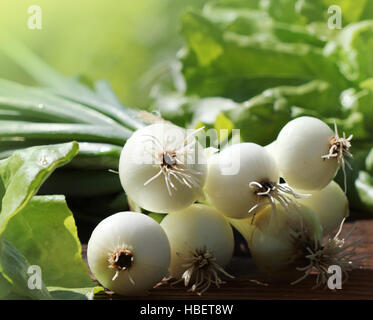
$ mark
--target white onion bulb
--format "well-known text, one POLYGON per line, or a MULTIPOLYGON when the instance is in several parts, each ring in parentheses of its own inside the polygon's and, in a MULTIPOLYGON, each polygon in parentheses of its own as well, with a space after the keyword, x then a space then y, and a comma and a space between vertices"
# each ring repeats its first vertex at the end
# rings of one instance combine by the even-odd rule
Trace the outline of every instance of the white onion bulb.
POLYGON ((344 218, 348 217, 349 213, 349 205, 348 200, 345 193, 335 181, 332 181, 324 188, 320 190, 316 190, 311 192, 311 197, 301 199, 297 200, 302 204, 308 207, 313 210, 318 217, 323 228, 324 236, 335 230, 339 227, 342 222, 344 218))
POLYGON ((162 280, 167 274, 170 260, 170 247, 166 234, 157 222, 144 214, 135 212, 121 212, 110 216, 101 221, 94 230, 88 243, 87 252, 88 263, 92 273, 99 282, 105 287, 119 294, 128 296, 143 295, 156 284, 162 280))
POLYGON ((279 184, 280 175, 274 158, 267 152, 265 148, 253 143, 240 143, 228 147, 210 158, 209 163, 208 174, 205 186, 205 191, 211 204, 219 211, 231 218, 245 218, 254 210, 258 207, 269 202, 274 205, 274 200, 277 199, 282 206, 287 207, 292 200, 289 196, 298 197, 303 196, 294 192, 288 187, 284 187, 279 184))
POLYGON ((184 282, 186 287, 193 282, 191 290, 201 294, 208 289, 211 284, 218 286, 223 283, 218 274, 231 276, 225 272, 223 268, 227 266, 232 257, 234 248, 234 241, 233 232, 229 224, 222 215, 212 208, 205 205, 195 204, 186 209, 168 215, 162 220, 161 225, 167 234, 171 248, 171 260, 169 270, 172 277, 184 282))
POLYGON ((343 134, 343 137, 339 137, 336 126, 334 132, 322 121, 313 117, 304 116, 295 119, 286 124, 278 135, 276 142, 276 150, 275 155, 281 175, 291 187, 300 190, 318 190, 323 188, 331 182, 335 176, 340 164, 345 171, 345 156, 352 156, 349 152, 351 136, 347 138, 343 134))
POLYGON ((272 215, 272 209, 268 206, 257 215, 254 221, 255 228, 251 231, 249 246, 253 259, 261 271, 271 276, 276 272, 285 270, 295 262, 303 257, 304 251, 298 249, 294 242, 298 240, 299 235, 307 241, 312 242, 316 241, 320 242, 322 238, 322 229, 317 218, 313 212, 305 207, 298 208, 296 213, 288 214, 281 206, 276 215, 272 215), (276 221, 271 221, 272 218, 276 221))
POLYGON ((265 146, 264 147, 269 154, 274 155, 275 155, 276 151, 276 140, 275 140, 269 144, 265 146))
POLYGON ((195 131, 190 134, 184 129, 168 123, 160 122, 137 130, 126 143, 121 154, 119 166, 119 174, 122 185, 126 193, 136 204, 145 209, 153 212, 166 213, 182 209, 190 205, 198 199, 201 195, 206 176, 207 166, 202 146, 197 142, 194 136, 195 131))
POLYGON ((335 236, 322 243, 323 229, 316 214, 308 207, 300 205, 293 213, 281 207, 274 216, 271 207, 267 206, 258 212, 253 223, 251 218, 241 219, 230 219, 231 224, 242 234, 247 241, 253 259, 258 268, 267 276, 267 280, 290 280, 292 285, 298 283, 309 276, 312 272, 316 273, 316 287, 326 284, 329 277, 328 267, 332 265, 339 265, 344 275, 356 267, 355 262, 358 258, 355 257, 355 248, 361 239, 347 244, 348 236, 343 239, 339 239, 340 234, 343 223, 335 236))

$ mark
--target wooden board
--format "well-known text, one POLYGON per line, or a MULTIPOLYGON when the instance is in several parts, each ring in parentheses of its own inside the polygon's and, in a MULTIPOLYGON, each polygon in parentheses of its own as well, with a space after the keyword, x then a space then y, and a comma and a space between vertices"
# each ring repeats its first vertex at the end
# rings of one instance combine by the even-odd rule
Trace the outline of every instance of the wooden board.
MULTIPOLYGON (((373 256, 368 257, 360 262, 360 268, 352 271, 349 280, 343 284, 342 289, 333 291, 326 288, 311 289, 314 284, 315 278, 311 276, 303 282, 296 285, 291 285, 287 283, 265 283, 263 276, 257 269, 253 262, 247 254, 233 257, 231 265, 227 269, 231 274, 235 275, 235 279, 229 280, 219 288, 212 287, 205 294, 200 297, 193 293, 186 292, 185 288, 180 285, 174 287, 166 286, 161 286, 152 290, 149 295, 140 299, 162 300, 173 299, 171 300, 186 299, 217 299, 226 300, 232 299, 236 300, 249 299, 332 299, 373 299, 373 256)), ((353 225, 357 225, 349 239, 352 241, 361 237, 365 238, 357 250, 357 256, 373 255, 373 220, 361 220, 353 223, 346 223, 344 229, 344 233, 347 233, 353 225)), ((122 299, 116 295, 108 292, 98 298, 122 299)), ((83 246, 83 256, 85 259, 86 253, 86 246, 83 246)))

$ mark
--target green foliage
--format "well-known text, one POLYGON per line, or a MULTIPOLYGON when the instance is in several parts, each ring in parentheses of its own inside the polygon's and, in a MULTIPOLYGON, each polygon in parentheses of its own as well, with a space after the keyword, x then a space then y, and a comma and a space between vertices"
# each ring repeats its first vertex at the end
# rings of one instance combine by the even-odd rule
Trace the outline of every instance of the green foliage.
POLYGON ((90 292, 94 285, 89 277, 87 267, 81 256, 81 247, 80 242, 77 236, 77 231, 72 213, 67 206, 65 200, 64 196, 34 196, 23 210, 12 219, 4 233, 4 238, 12 244, 27 260, 32 265, 36 265, 40 266, 42 273, 42 279, 47 287, 56 287, 73 289, 82 290, 85 288, 86 293, 90 292))
MULTIPOLYGON (((158 83, 158 90, 154 96, 154 106, 168 119, 173 119, 180 110, 188 116, 184 118, 184 126, 205 125, 209 127, 220 126, 222 114, 228 120, 227 129, 240 129, 242 140, 255 142, 264 145, 271 143, 276 137, 283 125, 295 117, 306 115, 314 116, 323 120, 331 126, 336 121, 340 133, 354 134, 352 152, 364 161, 353 161, 353 173, 349 175, 348 195, 353 208, 373 211, 369 200, 371 183, 364 171, 372 168, 370 157, 365 158, 372 147, 373 135, 373 87, 372 82, 373 18, 371 1, 287 0, 246 1, 242 0, 218 0, 207 3, 201 11, 187 10, 181 20, 181 32, 186 42, 179 59, 179 75, 185 83, 184 87, 164 83, 163 87, 158 83), (327 22, 336 12, 331 5, 339 5, 342 13, 342 29, 330 29, 327 22), (175 107, 166 109, 161 105, 164 100, 175 107)), ((178 115, 179 124, 183 123, 178 115)))
POLYGON ((72 292, 77 288, 82 299, 87 297, 81 292, 90 293, 95 286, 90 279, 87 268, 81 256, 81 249, 73 216, 66 204, 63 196, 35 196, 41 186, 55 169, 68 163, 78 152, 78 146, 76 142, 57 145, 53 145, 46 147, 35 147, 15 152, 11 157, 0 161, 0 196, 1 200, 0 223, 0 281, 2 282, 0 294, 0 298, 15 298, 50 299, 54 296, 48 291, 47 286, 55 287, 68 288, 72 292), (31 290, 28 285, 29 276, 28 271, 30 265, 38 265, 42 271, 42 288, 31 290))

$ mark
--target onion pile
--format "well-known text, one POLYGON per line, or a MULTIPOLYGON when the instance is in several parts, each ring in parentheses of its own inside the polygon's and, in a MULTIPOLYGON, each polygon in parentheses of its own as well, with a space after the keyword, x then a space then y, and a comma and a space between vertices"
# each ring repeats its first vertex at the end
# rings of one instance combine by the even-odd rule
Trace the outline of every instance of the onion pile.
POLYGON ((88 262, 92 272, 103 286, 120 294, 129 295, 142 294, 153 288, 156 283, 183 283, 191 291, 201 295, 212 285, 218 287, 233 276, 226 271, 233 255, 234 239, 231 224, 245 237, 256 265, 269 279, 299 277, 288 282, 297 283, 316 271, 316 286, 327 282, 327 266, 332 264, 340 266, 345 275, 354 267, 354 251, 358 241, 345 246, 345 239, 338 239, 344 220, 348 215, 348 201, 344 191, 333 180, 339 168, 345 173, 346 157, 350 157, 351 137, 339 136, 336 127, 334 132, 321 120, 310 117, 301 117, 289 122, 270 145, 264 147, 248 142, 229 145, 214 155, 197 141, 196 134, 203 129, 189 131, 166 122, 160 122, 137 130, 124 146, 119 163, 119 177, 128 198, 139 207, 149 212, 167 214, 159 225, 143 213, 121 213, 107 218, 96 227, 88 244, 88 262), (336 235, 323 244, 323 237, 337 230, 336 235))

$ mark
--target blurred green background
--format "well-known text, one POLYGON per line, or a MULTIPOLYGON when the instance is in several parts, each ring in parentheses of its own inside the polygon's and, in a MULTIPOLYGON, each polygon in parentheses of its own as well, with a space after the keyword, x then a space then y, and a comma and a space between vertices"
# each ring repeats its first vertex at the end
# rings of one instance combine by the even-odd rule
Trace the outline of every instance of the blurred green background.
MULTIPOLYGON (((0 0, 0 18, 2 31, 22 41, 50 65, 65 75, 83 75, 89 79, 108 79, 117 95, 125 104, 136 107, 147 107, 148 101, 147 75, 157 68, 161 68, 165 62, 175 58, 175 54, 182 42, 181 37, 178 33, 179 19, 184 9, 189 6, 198 8, 205 4, 206 0, 140 0, 135 2, 127 0, 66 0, 62 1, 54 0, 0 0), (27 11, 31 5, 39 5, 42 10, 42 30, 28 30, 27 23, 30 15, 27 11)), ((32 80, 8 58, 0 52, 0 77, 26 84, 33 84, 32 80)), ((7 46, 6 41, 1 41, 1 46, 7 46)))

